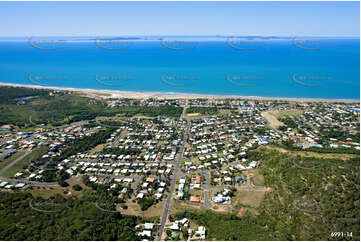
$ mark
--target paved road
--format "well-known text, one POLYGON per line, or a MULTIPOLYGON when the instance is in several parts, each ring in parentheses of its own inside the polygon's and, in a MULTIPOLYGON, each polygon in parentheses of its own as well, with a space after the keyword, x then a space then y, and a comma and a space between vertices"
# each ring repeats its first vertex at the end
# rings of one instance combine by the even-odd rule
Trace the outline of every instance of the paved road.
POLYGON ((187 125, 186 130, 184 133, 183 141, 178 158, 176 162, 176 166, 174 172, 174 174, 171 179, 171 184, 168 197, 165 205, 164 210, 162 217, 161 224, 159 228, 157 239, 159 241, 161 240, 165 225, 168 215, 169 208, 172 198, 173 193, 175 188, 176 180, 179 170, 180 166, 180 162, 183 156, 183 154, 190 126, 190 123, 188 118, 187 120, 187 125))
MULTIPOLYGON (((10 179, 0 178, 1 181, 12 182, 23 183, 32 185, 43 186, 51 186, 56 185, 59 183, 57 182, 45 182, 31 181, 23 179, 10 179)), ((135 187, 133 191, 133 195, 137 188, 142 178, 142 176, 134 176, 108 175, 97 175, 100 176, 115 178, 136 178, 137 180, 135 187)), ((72 177, 66 180, 66 182, 68 182, 83 177, 83 175, 79 175, 79 176, 72 177)))
POLYGON ((26 156, 32 152, 28 151, 25 151, 25 153, 10 163, 0 170, 0 175, 4 173, 6 171, 11 167, 21 160, 26 156))
MULTIPOLYGON (((31 181, 23 179, 6 179, 2 178, 0 179, 1 181, 12 182, 23 183, 32 185, 45 186, 51 186, 56 185, 59 183, 57 182, 45 182, 31 181)), ((67 182, 78 178, 80 178, 84 175, 82 175, 78 176, 72 177, 66 180, 67 182)))
POLYGON ((136 176, 137 180, 137 181, 133 190, 131 194, 130 195, 131 198, 135 193, 143 177, 144 176, 136 176))
POLYGON ((212 206, 210 202, 209 201, 208 194, 209 196, 208 192, 210 188, 211 190, 211 187, 209 181, 209 170, 204 170, 203 173, 205 179, 204 190, 204 204, 205 208, 212 208, 212 206))
POLYGON ((212 206, 210 202, 209 201, 208 194, 208 190, 204 190, 204 207, 208 209, 212 208, 212 206))
POLYGON ((205 180, 205 186, 204 184, 205 189, 209 189, 211 188, 209 180, 209 170, 204 170, 203 173, 205 180))

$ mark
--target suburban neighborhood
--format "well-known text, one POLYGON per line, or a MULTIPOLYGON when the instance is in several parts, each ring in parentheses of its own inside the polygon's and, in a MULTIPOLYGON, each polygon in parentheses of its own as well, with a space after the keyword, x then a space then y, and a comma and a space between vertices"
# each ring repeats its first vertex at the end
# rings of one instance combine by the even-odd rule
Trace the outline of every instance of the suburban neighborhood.
MULTIPOLYGON (((240 216, 250 209, 246 206, 257 206, 270 188, 264 185, 263 177, 256 168, 264 161, 255 159, 250 152, 261 147, 279 150, 287 149, 320 152, 333 150, 351 154, 360 153, 359 132, 360 109, 357 105, 348 103, 308 102, 226 99, 179 99, 174 100, 160 99, 118 99, 107 102, 108 108, 113 109, 124 106, 156 107, 165 105, 183 108, 180 117, 174 118, 161 115, 152 118, 144 116, 126 117, 97 117, 92 120, 82 120, 59 126, 37 123, 29 116, 29 122, 33 124, 31 129, 25 130, 11 124, 1 125, 0 130, 1 165, 0 170, 0 189, 7 191, 21 190, 25 191, 62 192, 67 196, 75 195, 79 197, 83 188, 104 185, 113 198, 111 201, 95 201, 93 205, 103 212, 137 215, 147 217, 158 216, 158 220, 136 226, 138 236, 146 240, 205 240, 207 231, 204 226, 196 224, 187 218, 173 219, 172 215, 180 208, 208 209, 223 213, 237 209, 240 216), (93 139, 97 140, 88 147, 83 145, 77 152, 69 152, 70 148, 80 142, 93 139)), ((25 105, 27 100, 19 99, 19 105, 25 105)))

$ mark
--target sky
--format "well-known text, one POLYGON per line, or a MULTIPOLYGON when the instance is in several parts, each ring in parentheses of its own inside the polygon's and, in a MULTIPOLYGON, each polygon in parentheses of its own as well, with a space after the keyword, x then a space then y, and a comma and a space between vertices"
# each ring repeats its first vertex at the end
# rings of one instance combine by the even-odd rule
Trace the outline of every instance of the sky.
POLYGON ((41 36, 120 36, 143 35, 248 35, 273 36, 337 36, 341 37, 352 36, 360 36, 360 2, 0 2, 0 21, 1 25, 0 32, 0 37, 41 36))

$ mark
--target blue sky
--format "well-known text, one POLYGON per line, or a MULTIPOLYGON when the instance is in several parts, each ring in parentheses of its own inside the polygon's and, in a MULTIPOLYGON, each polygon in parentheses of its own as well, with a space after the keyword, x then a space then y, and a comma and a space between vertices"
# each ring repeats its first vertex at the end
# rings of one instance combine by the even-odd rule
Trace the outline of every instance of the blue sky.
POLYGON ((0 36, 103 36, 115 35, 119 36, 126 35, 232 35, 295 36, 360 36, 360 7, 359 2, 0 2, 0 36))

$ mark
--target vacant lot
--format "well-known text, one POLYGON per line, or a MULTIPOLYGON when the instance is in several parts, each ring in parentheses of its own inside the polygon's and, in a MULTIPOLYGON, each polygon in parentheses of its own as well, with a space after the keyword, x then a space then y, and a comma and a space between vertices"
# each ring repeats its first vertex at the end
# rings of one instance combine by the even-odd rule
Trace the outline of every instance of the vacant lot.
POLYGON ((239 204, 253 207, 258 207, 262 201, 266 191, 254 191, 241 190, 237 191, 236 195, 232 200, 232 204, 235 205, 239 204))
POLYGON ((64 196, 70 196, 81 197, 84 189, 88 188, 83 184, 81 178, 78 178, 68 182, 69 186, 65 187, 61 187, 60 185, 44 186, 31 186, 33 187, 27 189, 26 191, 30 193, 35 197, 42 197, 46 199, 56 194, 58 194, 64 196), (72 187, 76 184, 80 185, 83 189, 83 190, 79 191, 75 191, 72 187))
POLYGON ((270 125, 271 127, 276 129, 281 126, 284 125, 283 123, 279 121, 279 119, 292 116, 297 116, 301 115, 303 111, 301 110, 291 109, 289 110, 276 110, 267 112, 263 112, 262 114, 270 123, 270 125))
POLYGON ((269 111, 271 112, 263 112, 262 114, 268 121, 271 127, 272 128, 277 129, 279 127, 285 125, 277 119, 273 112, 269 111))

